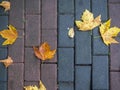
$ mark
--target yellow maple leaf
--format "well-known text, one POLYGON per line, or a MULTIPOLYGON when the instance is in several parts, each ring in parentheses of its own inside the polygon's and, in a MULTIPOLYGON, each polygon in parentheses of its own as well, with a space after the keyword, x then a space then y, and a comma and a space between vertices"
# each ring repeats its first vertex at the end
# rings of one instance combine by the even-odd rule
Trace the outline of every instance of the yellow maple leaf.
POLYGON ((112 43, 120 43, 113 38, 116 37, 120 31, 120 28, 116 27, 114 27, 110 28, 111 20, 110 18, 108 21, 100 25, 102 26, 98 27, 100 28, 100 33, 105 44, 108 45, 112 43))
POLYGON ((101 15, 98 16, 94 19, 93 13, 89 12, 91 11, 85 10, 83 13, 81 20, 83 21, 79 21, 77 20, 75 21, 76 25, 77 26, 79 30, 84 31, 92 30, 93 29, 101 24, 101 15))
POLYGON ((0 34, 3 38, 7 39, 3 42, 2 46, 3 45, 13 44, 17 38, 18 36, 18 35, 17 31, 15 27, 11 25, 10 25, 7 27, 9 28, 1 31, 0 30, 0 34))
POLYGON ((10 2, 8 1, 3 1, 0 3, 0 7, 1 6, 6 9, 4 10, 6 11, 10 10, 10 2))
POLYGON ((2 62, 5 66, 6 68, 12 64, 13 63, 13 59, 12 61, 11 57, 8 56, 8 58, 3 60, 0 60, 0 62, 2 62))
POLYGON ((73 28, 69 28, 68 35, 70 38, 74 38, 75 32, 74 34, 74 29, 73 28))
POLYGON ((36 85, 34 86, 25 86, 24 89, 27 90, 46 90, 46 89, 43 83, 42 82, 41 80, 39 85, 40 85, 39 89, 36 85))
POLYGON ((45 42, 40 46, 38 47, 40 48, 34 47, 33 46, 34 52, 36 57, 42 60, 46 60, 51 59, 53 58, 56 52, 56 48, 55 50, 50 50, 50 45, 46 42, 45 42))

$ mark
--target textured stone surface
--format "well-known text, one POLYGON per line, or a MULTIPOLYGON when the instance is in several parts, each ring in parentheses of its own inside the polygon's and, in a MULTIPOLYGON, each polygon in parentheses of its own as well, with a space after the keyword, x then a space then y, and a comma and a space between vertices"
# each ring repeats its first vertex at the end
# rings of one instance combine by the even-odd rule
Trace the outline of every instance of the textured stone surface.
POLYGON ((8 68, 8 77, 9 75, 8 80, 8 90, 17 90, 15 89, 19 90, 22 90, 24 86, 23 84, 24 78, 24 64, 22 63, 16 63, 12 65, 8 68))
POLYGON ((89 66, 76 66, 75 71, 76 71, 75 74, 75 86, 76 90, 90 90, 91 80, 91 67, 89 66))
POLYGON ((3 64, 4 63, 0 63, 0 78, 1 76, 0 81, 7 81, 7 70, 3 64))
POLYGON ((59 48, 58 51, 58 81, 69 81, 73 82, 74 78, 74 49, 72 48, 59 48))
MULTIPOLYGON (((111 50, 110 54, 111 62, 110 61, 111 65, 110 63, 111 67, 110 65, 111 68, 109 69, 114 70, 120 70, 120 44, 112 44, 110 48, 110 52, 111 50)), ((119 40, 120 42, 120 39, 119 40)))
POLYGON ((57 82, 56 84, 57 80, 57 65, 55 64, 41 64, 41 79, 44 84, 45 85, 47 89, 52 90, 57 90, 57 82), (52 86, 52 87, 51 88, 51 86, 52 86))
POLYGON ((41 7, 41 0, 27 0, 25 1, 26 7, 26 14, 40 14, 40 13, 41 9, 40 11, 41 7))
POLYGON ((25 69, 24 67, 25 71, 24 69, 25 73, 25 80, 28 81, 36 81, 40 80, 40 62, 34 55, 33 48, 25 48, 25 69))
POLYGON ((57 29, 57 0, 42 0, 42 29, 57 29))
POLYGON ((59 0, 59 4, 58 2, 59 6, 59 13, 65 13, 63 14, 68 13, 74 13, 74 0, 59 0))
POLYGON ((26 30, 25 34, 26 32, 25 41, 25 45, 28 46, 33 46, 41 44, 40 43, 40 15, 27 15, 26 18, 26 28, 25 32, 26 30))
POLYGON ((60 82, 59 85, 59 90, 74 90, 74 84, 69 82, 64 83, 60 82))
POLYGON ((111 25, 111 26, 115 26, 120 27, 120 21, 119 23, 120 19, 120 15, 119 17, 120 9, 120 4, 118 3, 116 4, 109 4, 109 15, 112 20, 111 25))
POLYGON ((18 32, 19 35, 14 44, 9 46, 9 48, 8 52, 9 56, 11 56, 15 63, 16 62, 24 62, 24 31, 20 30, 18 32))
POLYGON ((111 72, 110 75, 110 84, 111 90, 119 90, 120 88, 120 72, 111 72))
POLYGON ((98 90, 96 89, 101 90, 109 90, 109 65, 108 67, 109 63, 108 60, 108 56, 94 56, 93 59, 93 63, 92 70, 93 68, 92 73, 92 82, 93 80, 92 86, 93 90, 98 90))
POLYGON ((12 5, 11 6, 10 12, 9 15, 9 23, 20 29, 24 29, 24 18, 25 20, 24 13, 24 0, 12 0, 10 1, 12 5))
POLYGON ((7 90, 7 82, 0 82, 0 90, 7 90))
POLYGON ((68 35, 68 28, 69 28, 73 27, 74 23, 74 16, 72 15, 59 15, 59 19, 58 17, 59 21, 59 25, 58 32, 58 46, 61 47, 74 47, 74 39, 69 38, 68 35))

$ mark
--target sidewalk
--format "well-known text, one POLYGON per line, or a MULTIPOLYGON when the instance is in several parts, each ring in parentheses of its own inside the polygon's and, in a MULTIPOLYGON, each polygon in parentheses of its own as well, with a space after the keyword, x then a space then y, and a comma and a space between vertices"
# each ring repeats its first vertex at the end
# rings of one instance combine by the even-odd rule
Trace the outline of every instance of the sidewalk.
MULTIPOLYGON (((86 8, 94 13, 95 17, 101 14, 103 22, 111 18, 112 20, 112 25, 110 26, 115 26, 120 27, 120 15, 119 17, 120 9, 120 0, 108 0, 110 1, 104 0, 11 0, 11 8, 10 12, 4 13, 4 9, 0 8, 0 30, 5 29, 9 23, 13 25, 18 29, 19 37, 13 45, 6 46, 2 46, 3 39, 0 36, 0 59, 5 59, 8 55, 11 56, 14 61, 14 63, 6 69, 0 62, 0 90, 23 90, 23 87, 27 85, 38 85, 41 79, 48 90, 119 90, 120 86, 120 62, 119 58, 120 52, 119 47, 120 49, 120 44, 112 44, 109 48, 103 43, 101 38, 93 38, 99 35, 98 28, 94 29, 91 36, 91 32, 84 32, 78 31, 74 23, 75 20, 79 20, 82 13, 86 8), (37 46, 46 41, 49 43, 53 49, 57 48, 57 54, 52 60, 48 61, 42 62, 35 57, 32 46, 37 46), (67 34, 68 32, 67 27, 74 27, 75 31, 75 35, 74 39, 70 39, 67 34)), ((116 39, 120 42, 120 38, 116 39)))

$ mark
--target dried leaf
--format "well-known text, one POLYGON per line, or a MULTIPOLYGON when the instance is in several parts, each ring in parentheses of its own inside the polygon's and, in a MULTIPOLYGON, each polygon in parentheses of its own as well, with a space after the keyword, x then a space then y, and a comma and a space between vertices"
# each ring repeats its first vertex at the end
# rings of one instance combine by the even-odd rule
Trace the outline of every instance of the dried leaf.
POLYGON ((3 42, 2 46, 3 45, 13 44, 17 38, 18 36, 18 34, 15 27, 11 25, 10 26, 9 24, 8 29, 1 31, 0 30, 0 34, 3 38, 7 39, 3 42))
POLYGON ((101 23, 100 29, 100 33, 105 44, 108 45, 112 43, 120 43, 113 38, 116 37, 120 31, 120 28, 116 27, 114 27, 110 28, 111 20, 108 20, 108 21, 102 24, 101 23))
POLYGON ((8 58, 4 60, 0 60, 0 62, 2 62, 5 66, 6 68, 12 64, 13 63, 13 59, 12 61, 11 57, 8 56, 8 58))
POLYGON ((34 86, 25 86, 24 89, 27 90, 46 90, 46 89, 43 83, 40 81, 40 85, 39 89, 36 85, 34 86))
POLYGON ((91 11, 85 10, 83 13, 81 20, 83 21, 79 21, 77 20, 75 21, 76 25, 77 26, 79 30, 86 31, 91 30, 100 25, 101 23, 101 15, 98 16, 94 19, 93 13, 89 12, 91 11))
POLYGON ((53 58, 56 52, 56 48, 55 50, 50 50, 50 45, 46 42, 45 42, 40 46, 38 47, 40 48, 34 47, 33 46, 34 52, 36 57, 42 60, 46 60, 51 59, 53 58))
POLYGON ((0 3, 0 7, 1 6, 6 9, 4 10, 6 11, 10 10, 10 2, 8 1, 3 1, 0 3))
POLYGON ((70 38, 74 38, 75 32, 74 34, 74 29, 73 28, 69 28, 68 35, 70 38))

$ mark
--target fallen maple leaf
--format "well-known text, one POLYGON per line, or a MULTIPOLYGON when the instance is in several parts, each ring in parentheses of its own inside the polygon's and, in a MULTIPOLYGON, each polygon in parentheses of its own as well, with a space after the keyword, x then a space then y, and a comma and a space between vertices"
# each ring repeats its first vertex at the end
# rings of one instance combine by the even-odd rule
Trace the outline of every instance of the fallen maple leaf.
POLYGON ((42 60, 52 59, 54 56, 56 52, 56 48, 55 50, 50 50, 50 45, 46 42, 45 42, 40 46, 38 47, 40 48, 34 47, 33 46, 34 52, 36 57, 42 60))
POLYGON ((1 6, 6 9, 4 10, 6 11, 10 10, 10 2, 8 1, 3 1, 0 3, 0 7, 1 6))
POLYGON ((75 32, 74 34, 74 29, 73 28, 69 28, 68 35, 70 38, 74 38, 75 32))
POLYGON ((46 90, 46 89, 43 83, 42 84, 41 80, 39 85, 40 85, 39 89, 36 85, 34 86, 25 86, 24 89, 27 90, 46 90))
POLYGON ((101 23, 101 15, 98 16, 94 19, 93 13, 89 12, 91 11, 85 10, 83 13, 81 20, 83 21, 79 21, 77 20, 75 21, 76 25, 80 31, 81 30, 84 31, 91 30, 96 27, 100 25, 101 23))
POLYGON ((110 28, 111 20, 112 19, 109 20, 106 22, 100 25, 102 26, 98 27, 100 28, 100 33, 105 44, 108 45, 112 43, 120 43, 113 38, 116 37, 120 31, 120 28, 116 27, 114 27, 110 28))
POLYGON ((18 34, 15 27, 11 25, 10 25, 7 27, 9 28, 1 31, 0 30, 0 34, 3 38, 7 39, 3 42, 2 46, 3 45, 13 44, 17 38, 18 36, 18 34))
POLYGON ((6 68, 12 64, 13 63, 13 59, 12 61, 11 57, 8 56, 8 58, 3 60, 0 60, 0 62, 2 62, 5 66, 6 68))

